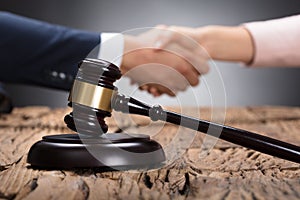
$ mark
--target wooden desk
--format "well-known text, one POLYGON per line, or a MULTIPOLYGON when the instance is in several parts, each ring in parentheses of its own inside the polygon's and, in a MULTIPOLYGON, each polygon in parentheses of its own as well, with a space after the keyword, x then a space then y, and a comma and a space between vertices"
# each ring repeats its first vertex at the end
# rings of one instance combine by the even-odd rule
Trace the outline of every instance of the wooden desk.
MULTIPOLYGON (((300 164, 294 163, 266 155, 225 142, 219 140, 212 150, 208 151, 207 146, 201 151, 202 142, 206 140, 203 134, 190 133, 187 129, 180 129, 176 126, 168 124, 161 129, 161 123, 156 123, 150 126, 147 119, 134 116, 134 122, 125 119, 118 123, 122 130, 128 132, 153 133, 158 130, 161 131, 152 137, 165 146, 168 159, 167 166, 160 169, 146 172, 129 171, 121 172, 98 172, 91 170, 55 171, 35 170, 30 168, 26 162, 27 153, 31 145, 45 135, 71 132, 66 127, 62 119, 69 109, 61 109, 53 110, 43 107, 16 108, 11 115, 0 115, 0 199, 148 199, 242 199, 300 199, 300 164)), ((231 108, 227 109, 226 124, 253 131, 292 143, 300 145, 300 108, 276 107, 248 107, 246 108, 231 108)), ((210 110, 206 108, 201 108, 200 113, 202 119, 210 119, 210 110)), ((120 131, 115 122, 111 118, 108 122, 111 132, 120 131)), ((185 109, 186 114, 194 115, 198 109, 185 109)))

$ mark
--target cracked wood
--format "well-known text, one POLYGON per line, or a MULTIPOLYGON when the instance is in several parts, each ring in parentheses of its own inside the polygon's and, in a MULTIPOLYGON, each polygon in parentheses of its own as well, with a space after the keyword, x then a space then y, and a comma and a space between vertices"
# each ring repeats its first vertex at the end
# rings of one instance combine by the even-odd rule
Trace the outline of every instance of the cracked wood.
MULTIPOLYGON (((138 116, 132 116, 131 119, 115 112, 113 118, 107 119, 109 127, 109 132, 141 133, 148 134, 163 145, 167 155, 167 161, 165 166, 159 169, 147 171, 102 172, 90 169, 62 171, 56 170, 51 171, 31 169, 26 162, 27 153, 31 145, 45 135, 71 133, 64 124, 63 116, 71 110, 67 109, 59 109, 53 110, 43 107, 16 108, 13 113, 8 115, 0 115, 0 199, 151 199, 285 199, 300 199, 300 165, 270 156, 223 141, 217 141, 202 134, 172 125, 159 122, 150 123, 149 119, 138 116)), ((225 124, 245 129, 292 143, 300 146, 300 108, 276 107, 248 107, 244 108, 228 108, 225 124)), ((202 108, 198 110, 194 108, 184 108, 184 114, 210 120, 211 110, 207 108, 202 108)), ((176 108, 169 108, 175 111, 181 111, 176 108)))

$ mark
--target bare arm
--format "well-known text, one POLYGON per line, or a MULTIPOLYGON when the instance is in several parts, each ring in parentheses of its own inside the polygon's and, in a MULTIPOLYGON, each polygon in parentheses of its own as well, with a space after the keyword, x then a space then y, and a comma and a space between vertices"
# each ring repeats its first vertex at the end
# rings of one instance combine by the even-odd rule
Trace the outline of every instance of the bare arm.
MULTIPOLYGON (((297 15, 273 20, 247 23, 241 26, 235 26, 231 27, 223 26, 209 26, 198 28, 179 27, 173 26, 167 28, 179 34, 185 34, 195 40, 206 49, 212 59, 226 61, 242 62, 254 66, 258 66, 262 67, 267 66, 271 66, 300 67, 300 15, 297 15)), ((164 45, 176 42, 176 40, 165 40, 164 45)))
POLYGON ((196 29, 196 32, 198 32, 196 39, 208 52, 212 59, 216 60, 227 61, 250 63, 254 56, 254 45, 250 34, 245 28, 240 26, 236 27, 212 26, 201 28, 196 29))

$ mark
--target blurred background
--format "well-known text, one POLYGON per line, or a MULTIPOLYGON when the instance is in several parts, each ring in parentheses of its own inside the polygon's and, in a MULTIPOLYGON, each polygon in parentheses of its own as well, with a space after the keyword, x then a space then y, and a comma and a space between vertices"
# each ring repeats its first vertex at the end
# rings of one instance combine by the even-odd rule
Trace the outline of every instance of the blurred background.
MULTIPOLYGON (((0 2, 0 9, 29 17, 75 28, 101 32, 119 32, 142 27, 152 27, 158 24, 190 26, 195 27, 207 25, 237 25, 245 22, 283 17, 295 14, 300 14, 300 0, 294 0, 214 0, 190 0, 186 1, 174 0, 132 0, 128 1, 120 0, 84 0, 28 0, 24 1, 10 0, 0 2)), ((197 105, 202 106, 211 105, 212 97, 218 98, 218 93, 223 94, 222 87, 214 85, 214 80, 218 78, 221 84, 223 80, 226 97, 225 102, 228 106, 263 105, 277 105, 300 106, 300 95, 299 91, 300 75, 300 69, 284 68, 247 68, 240 64, 216 62, 216 70, 220 72, 220 77, 208 74, 199 86, 177 95, 180 100, 164 96, 155 99, 146 93, 137 91, 136 87, 130 86, 129 81, 125 79, 118 84, 119 90, 151 103, 155 102, 165 105, 175 105, 180 104, 193 106, 197 105), (216 95, 211 95, 207 88, 211 88, 216 95), (197 101, 191 101, 192 95, 196 95, 197 101)), ((67 103, 68 92, 53 90, 40 87, 6 84, 7 89, 12 97, 16 106, 37 105, 46 105, 52 107, 65 107, 67 103)), ((219 96, 223 101, 224 95, 219 96)))

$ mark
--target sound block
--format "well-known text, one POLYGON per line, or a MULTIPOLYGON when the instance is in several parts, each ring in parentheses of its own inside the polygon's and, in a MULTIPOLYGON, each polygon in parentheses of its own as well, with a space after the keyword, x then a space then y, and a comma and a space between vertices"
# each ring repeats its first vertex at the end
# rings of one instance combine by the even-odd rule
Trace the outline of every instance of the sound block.
POLYGON ((151 140, 149 136, 140 134, 109 133, 101 136, 80 136, 77 134, 67 134, 44 136, 41 141, 36 142, 31 148, 28 154, 27 162, 34 168, 57 169, 89 168, 94 168, 118 170, 138 169, 143 168, 150 169, 159 167, 163 165, 165 160, 165 154, 160 144, 153 140, 151 140))

